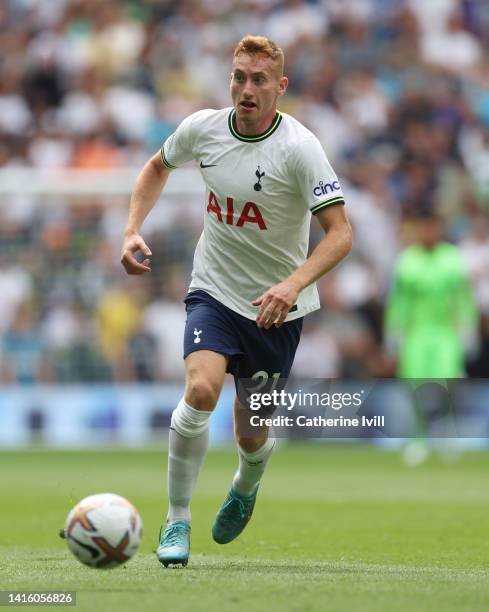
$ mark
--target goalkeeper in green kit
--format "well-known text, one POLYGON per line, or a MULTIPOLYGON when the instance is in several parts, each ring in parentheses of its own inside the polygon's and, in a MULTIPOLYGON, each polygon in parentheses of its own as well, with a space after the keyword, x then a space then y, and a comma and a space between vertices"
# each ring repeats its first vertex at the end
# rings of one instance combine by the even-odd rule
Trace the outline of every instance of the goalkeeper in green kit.
POLYGON ((405 463, 412 466, 422 463, 428 455, 428 418, 437 415, 438 423, 444 423, 445 431, 448 439, 454 422, 449 419, 450 407, 446 394, 447 386, 445 379, 463 377, 465 358, 477 349, 478 314, 470 283, 461 252, 456 246, 442 240, 443 230, 441 219, 431 212, 417 217, 415 224, 417 243, 404 250, 399 256, 395 265, 393 287, 386 306, 385 321, 385 335, 387 352, 397 360, 397 377, 408 380, 413 395, 416 424, 415 437, 406 443, 403 453, 405 463), (426 379, 438 379, 435 385, 424 387, 426 379))
POLYGON ((402 378, 427 379, 463 378, 465 357, 477 348, 478 314, 470 283, 461 252, 456 246, 442 240, 443 228, 441 219, 431 212, 418 217, 415 222, 418 242, 404 250, 399 256, 395 266, 393 287, 386 306, 385 331, 387 351, 397 358, 397 375, 402 378))
POLYGON ((448 439, 454 422, 449 419, 450 405, 446 395, 446 381, 439 379, 460 378, 465 375, 465 358, 477 351, 478 313, 462 254, 456 246, 442 240, 443 226, 441 219, 431 212, 417 216, 415 223, 417 243, 404 250, 397 259, 394 270, 394 283, 386 306, 385 327, 386 348, 389 354, 397 359, 397 377, 409 380, 414 402, 413 408, 416 421, 415 437, 406 443, 403 453, 405 464, 413 466, 421 464, 428 456, 429 450, 426 438, 428 434, 428 418, 437 415, 438 423, 444 423, 444 430, 448 439), (437 385, 423 388, 427 379, 436 379, 437 385))

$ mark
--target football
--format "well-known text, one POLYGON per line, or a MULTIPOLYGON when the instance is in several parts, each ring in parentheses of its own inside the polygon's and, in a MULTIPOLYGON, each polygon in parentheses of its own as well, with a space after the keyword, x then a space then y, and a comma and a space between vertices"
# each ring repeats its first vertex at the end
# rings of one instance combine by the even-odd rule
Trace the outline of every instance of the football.
POLYGON ((118 495, 109 493, 104 493, 89 496, 81 500, 69 513, 63 530, 61 534, 66 540, 68 547, 80 562, 92 568, 107 569, 118 567, 128 561, 135 553, 139 547, 142 536, 142 520, 136 508, 126 499, 118 495))

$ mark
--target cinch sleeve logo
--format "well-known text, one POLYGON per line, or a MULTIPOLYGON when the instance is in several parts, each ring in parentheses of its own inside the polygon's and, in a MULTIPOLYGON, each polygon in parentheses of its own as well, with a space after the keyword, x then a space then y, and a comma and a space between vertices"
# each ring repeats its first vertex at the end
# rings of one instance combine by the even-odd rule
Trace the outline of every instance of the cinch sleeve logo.
POLYGON ((322 181, 320 181, 318 186, 314 187, 313 192, 316 197, 320 197, 327 194, 340 189, 341 188, 338 180, 336 180, 331 183, 325 183, 322 181))

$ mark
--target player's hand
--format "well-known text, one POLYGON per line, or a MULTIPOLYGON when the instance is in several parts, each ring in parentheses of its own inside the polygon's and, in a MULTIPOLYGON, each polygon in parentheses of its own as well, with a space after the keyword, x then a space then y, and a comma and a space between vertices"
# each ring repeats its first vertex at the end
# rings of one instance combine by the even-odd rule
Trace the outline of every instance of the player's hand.
POLYGON ((140 275, 151 271, 150 264, 151 251, 144 241, 141 235, 135 233, 125 237, 122 249, 121 262, 128 274, 133 275, 140 275), (136 259, 135 254, 140 251, 145 257, 144 261, 140 263, 136 259))
POLYGON ((291 308, 296 302, 301 289, 289 280, 286 280, 273 287, 256 299, 252 301, 252 305, 259 305, 260 307, 256 320, 258 328, 270 329, 273 324, 278 328, 283 324, 291 308))

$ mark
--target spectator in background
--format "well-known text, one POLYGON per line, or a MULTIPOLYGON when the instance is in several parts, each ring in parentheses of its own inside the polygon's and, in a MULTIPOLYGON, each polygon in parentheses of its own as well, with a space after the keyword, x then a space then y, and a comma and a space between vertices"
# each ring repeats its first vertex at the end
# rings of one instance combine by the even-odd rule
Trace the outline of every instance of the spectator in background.
POLYGON ((310 379, 311 378, 325 379, 338 377, 340 374, 340 366, 341 360, 337 344, 328 332, 320 325, 318 320, 314 321, 314 317, 310 317, 305 323, 302 333, 301 340, 297 351, 292 369, 292 376, 298 378, 310 379))
POLYGON ((14 317, 12 324, 5 334, 0 346, 0 364, 1 380, 5 383, 33 384, 52 380, 52 374, 50 365, 47 361, 44 347, 39 332, 35 316, 35 308, 31 302, 23 302, 18 308, 14 317))
POLYGON ((99 325, 99 339, 103 357, 111 365, 113 380, 120 382, 135 380, 135 374, 133 368, 135 362, 129 358, 129 340, 140 330, 141 322, 141 312, 145 299, 143 287, 136 282, 127 281, 122 285, 112 287, 102 298, 97 308, 97 317, 99 325))
POLYGON ((182 303, 185 296, 187 288, 184 275, 180 269, 176 267, 169 271, 168 275, 161 284, 158 294, 154 300, 147 306, 144 312, 144 328, 147 334, 156 339, 157 345, 156 349, 157 353, 155 359, 158 364, 161 377, 165 380, 180 380, 184 377, 185 369, 183 361, 178 358, 181 351, 182 339, 185 327, 186 313, 182 307, 182 303))
POLYGON ((22 303, 26 302, 33 292, 32 279, 26 269, 19 265, 8 265, 6 261, 2 261, 3 257, 0 261, 0 294, 2 301, 2 311, 0 319, 0 333, 8 330, 12 322, 22 303))

